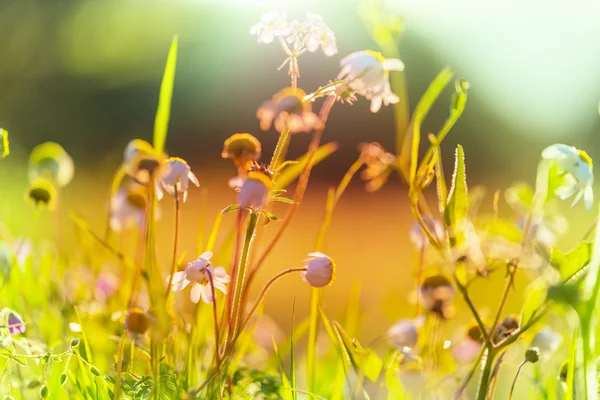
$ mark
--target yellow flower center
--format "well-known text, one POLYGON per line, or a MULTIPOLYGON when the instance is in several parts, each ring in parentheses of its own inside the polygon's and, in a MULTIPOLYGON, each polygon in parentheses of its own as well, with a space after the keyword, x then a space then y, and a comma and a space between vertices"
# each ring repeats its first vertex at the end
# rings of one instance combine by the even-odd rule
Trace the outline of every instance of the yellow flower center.
POLYGON ((578 150, 579 155, 581 159, 585 162, 591 167, 593 167, 593 163, 591 158, 586 152, 582 150, 578 150))
POLYGON ((248 172, 248 179, 251 179, 259 181, 264 184, 266 188, 270 190, 272 185, 272 181, 270 176, 269 176, 265 173, 259 170, 256 170, 248 172))
POLYGON ((382 63, 385 61, 385 57, 379 52, 374 51, 370 50, 366 50, 366 52, 375 58, 380 62, 382 63))
POLYGON ((140 209, 144 209, 146 205, 146 198, 142 192, 138 190, 130 190, 127 195, 127 202, 134 207, 140 209))

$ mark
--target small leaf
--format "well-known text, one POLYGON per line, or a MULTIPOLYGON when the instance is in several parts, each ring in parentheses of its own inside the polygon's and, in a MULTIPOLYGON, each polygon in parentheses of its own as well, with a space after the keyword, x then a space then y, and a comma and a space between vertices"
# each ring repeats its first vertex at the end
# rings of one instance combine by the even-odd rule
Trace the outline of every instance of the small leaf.
POLYGON ((555 248, 552 249, 550 263, 559 273, 562 280, 567 281, 584 270, 591 258, 592 254, 592 243, 588 242, 581 242, 577 247, 566 253, 562 253, 559 249, 555 248))
POLYGON ((91 373, 96 376, 100 376, 101 375, 100 372, 97 367, 93 366, 90 366, 89 370, 90 372, 91 373))
POLYGON ((270 212, 265 210, 261 210, 263 211, 260 211, 268 220, 273 221, 279 221, 280 219, 280 218, 274 215, 270 212))
POLYGON ((287 160, 277 167, 276 173, 281 171, 285 168, 293 165, 298 164, 299 161, 293 160, 287 160))
MULTIPOLYGON (((468 213, 469 202, 468 197, 468 191, 466 179, 464 152, 462 146, 458 145, 456 150, 454 174, 453 173, 452 184, 449 195, 448 204, 445 211, 445 220, 448 227, 456 229, 458 226, 460 221, 466 217, 468 213)), ((456 237, 450 237, 451 245, 456 245, 456 237)))
POLYGON ((159 100, 158 106, 155 118, 153 144, 156 150, 160 155, 164 150, 168 129, 175 74, 176 68, 178 41, 178 37, 174 35, 169 52, 165 69, 160 89, 159 100))
POLYGON ((296 204, 296 201, 293 200, 288 198, 282 197, 273 197, 271 200, 271 201, 284 203, 288 204, 292 204, 292 205, 296 204))
POLYGON ((225 214, 230 212, 233 211, 241 209, 239 204, 232 204, 228 206, 221 211, 221 214, 225 214))
POLYGON ((59 382, 61 386, 64 386, 68 379, 68 377, 66 373, 62 373, 59 378, 59 382))
POLYGON ((41 398, 45 398, 48 397, 49 394, 49 390, 47 386, 45 385, 44 385, 40 388, 39 393, 39 394, 41 398))
POLYGON ((544 283, 540 278, 529 285, 528 289, 528 293, 523 306, 520 317, 521 326, 527 325, 537 312, 544 303, 546 299, 546 287, 544 283))

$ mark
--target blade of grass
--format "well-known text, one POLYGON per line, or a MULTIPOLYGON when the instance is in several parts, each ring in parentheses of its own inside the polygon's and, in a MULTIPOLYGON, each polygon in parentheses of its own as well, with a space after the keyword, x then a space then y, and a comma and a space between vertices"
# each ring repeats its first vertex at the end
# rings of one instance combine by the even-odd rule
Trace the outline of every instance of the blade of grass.
POLYGON ((174 81, 176 69, 178 42, 178 37, 176 34, 172 40, 163 77, 161 84, 159 98, 158 106, 155 118, 153 142, 154 147, 159 154, 164 151, 168 129, 173 91, 174 81))
POLYGON ((296 298, 294 297, 293 305, 292 310, 292 322, 290 338, 290 375, 292 395, 292 400, 297 400, 297 392, 296 377, 295 362, 294 339, 294 335, 293 335, 295 324, 295 316, 296 298))

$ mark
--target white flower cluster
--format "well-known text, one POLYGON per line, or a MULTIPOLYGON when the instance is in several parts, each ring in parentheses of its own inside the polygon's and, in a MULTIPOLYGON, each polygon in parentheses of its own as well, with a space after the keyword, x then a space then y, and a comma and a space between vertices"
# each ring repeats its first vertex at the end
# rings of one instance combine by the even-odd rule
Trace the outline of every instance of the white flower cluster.
POLYGON ((338 52, 334 33, 325 23, 322 17, 316 13, 307 12, 306 20, 302 22, 295 20, 288 23, 286 13, 270 12, 262 15, 260 22, 251 27, 250 33, 258 37, 258 43, 271 43, 275 38, 279 38, 285 46, 286 50, 292 51, 296 54, 300 54, 306 51, 314 52, 321 48, 325 55, 332 56, 338 52))

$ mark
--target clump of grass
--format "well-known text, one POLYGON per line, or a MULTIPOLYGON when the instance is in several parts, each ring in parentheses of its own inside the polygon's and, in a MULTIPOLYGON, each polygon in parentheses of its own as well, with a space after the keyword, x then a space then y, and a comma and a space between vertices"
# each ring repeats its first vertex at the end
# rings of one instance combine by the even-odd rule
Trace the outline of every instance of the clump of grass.
MULTIPOLYGON (((238 174, 228 182, 239 193, 235 204, 224 205, 199 256, 189 256, 180 249, 179 223, 183 204, 200 183, 185 160, 165 153, 178 50, 177 36, 172 41, 161 86, 152 144, 139 138, 130 142, 110 187, 110 206, 104 234, 99 234, 61 201, 61 191, 73 178, 74 164, 67 152, 57 143, 45 143, 33 150, 28 168, 31 182, 25 197, 33 202, 32 233, 42 213, 69 213, 80 238, 78 250, 64 246, 45 251, 29 238, 4 237, 1 292, 4 307, 0 313, 0 390, 8 398, 160 399, 169 398, 385 398, 492 398, 526 392, 537 398, 597 398, 596 306, 600 292, 600 230, 595 222, 573 250, 565 253, 556 248, 556 237, 565 232, 565 220, 558 210, 556 197, 593 206, 593 168, 591 158, 582 150, 559 143, 542 150, 534 188, 520 182, 504 190, 504 198, 515 214, 508 218, 500 213, 501 191, 493 195, 491 215, 478 213, 478 199, 468 187, 466 149, 457 145, 452 175, 444 173, 442 158, 444 141, 465 110, 469 84, 447 67, 436 76, 409 117, 402 63, 397 57, 396 42, 401 20, 377 8, 366 7, 361 12, 376 42, 390 58, 371 50, 357 51, 340 60, 340 74, 311 93, 299 88, 300 56, 321 49, 326 57, 337 54, 336 37, 320 16, 308 12, 306 20, 289 22, 283 13, 266 13, 251 30, 261 43, 280 43, 291 83, 256 109, 262 130, 276 130, 279 140, 269 161, 263 161, 261 142, 250 133, 235 133, 225 141, 222 156, 233 161, 238 174), (409 205, 416 221, 409 235, 417 250, 415 309, 369 345, 358 341, 360 289, 354 288, 344 323, 330 319, 321 301, 323 293, 346 268, 323 251, 333 214, 351 180, 360 171, 368 192, 380 189, 395 172, 407 183, 409 205), (306 250, 307 256, 261 283, 257 274, 287 231, 305 195, 314 165, 336 151, 336 144, 321 144, 332 107, 356 101, 360 96, 369 100, 372 113, 392 103, 396 114, 397 145, 394 153, 375 143, 360 144, 360 153, 336 187, 330 188, 314 246, 306 250), (299 275, 310 287, 309 314, 299 322, 295 301, 289 339, 271 342, 275 354, 264 363, 251 362, 259 346, 254 336, 267 290, 290 275, 299 275), (170 264, 165 269, 155 260, 158 208, 171 202, 175 219, 170 264), (488 315, 472 300, 472 290, 480 281, 500 278, 505 283, 496 308, 488 315), (438 132, 424 136, 420 129, 430 110, 449 85, 453 87, 449 116, 438 132), (532 281, 519 316, 506 310, 518 276, 527 275, 532 281), (312 136, 306 153, 296 161, 286 157, 297 133, 312 136), (449 330, 449 321, 466 313, 472 323, 454 337, 449 330), (257 251, 256 237, 270 223, 276 232, 261 252, 257 251), (223 218, 236 219, 224 242, 215 246, 223 218), (332 347, 324 354, 317 351, 324 332, 332 347), (257 300, 251 304, 248 293, 262 284, 257 300), (275 215, 273 203, 285 204, 283 215, 275 215), (435 185, 435 205, 424 194, 435 185), (563 336, 570 337, 568 352, 561 348, 563 336), (83 260, 88 267, 77 271, 83 260), (295 191, 286 190, 295 181, 295 191)), ((0 129, 2 157, 8 156, 8 132, 0 129)))

